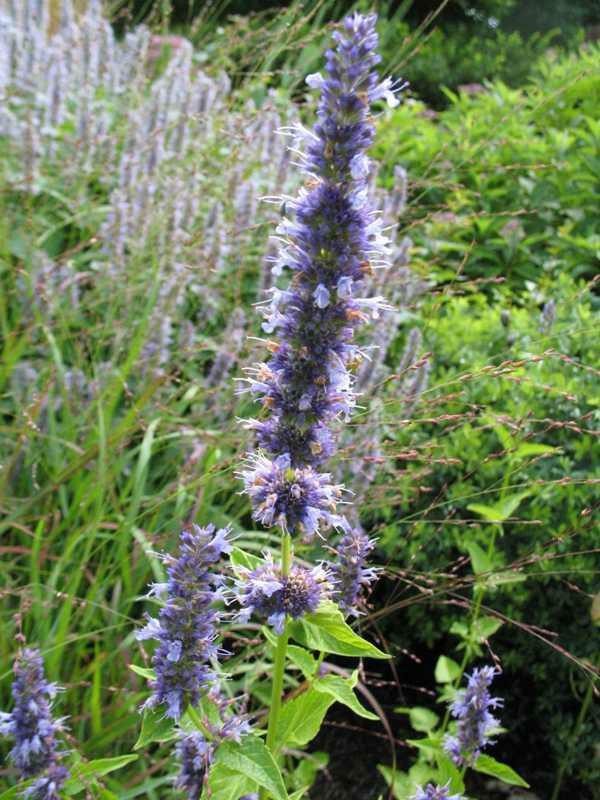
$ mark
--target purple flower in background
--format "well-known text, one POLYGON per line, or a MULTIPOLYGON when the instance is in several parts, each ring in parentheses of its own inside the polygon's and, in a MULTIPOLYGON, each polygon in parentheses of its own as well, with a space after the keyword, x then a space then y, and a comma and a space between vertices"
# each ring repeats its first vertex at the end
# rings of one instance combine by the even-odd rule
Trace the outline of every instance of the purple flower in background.
POLYGON ((481 668, 475 668, 468 678, 467 688, 458 692, 451 706, 451 712, 457 721, 457 731, 455 736, 447 735, 443 746, 456 765, 472 765, 484 747, 494 742, 489 738, 492 730, 499 726, 499 721, 490 713, 490 709, 503 707, 502 699, 490 696, 489 688, 495 676, 500 673, 496 667, 486 666, 481 668))
POLYGON ((309 539, 322 530, 335 525, 342 525, 344 520, 335 513, 337 503, 341 497, 342 487, 331 482, 331 475, 324 473, 318 473, 310 467, 292 468, 288 454, 279 455, 273 462, 261 454, 254 454, 248 457, 248 469, 241 473, 244 483, 246 493, 250 496, 254 509, 254 518, 266 526, 279 525, 283 530, 293 533, 298 532, 309 539))
POLYGON ((375 546, 375 542, 367 536, 359 526, 346 531, 336 549, 338 559, 333 563, 332 568, 334 587, 334 599, 338 601, 340 607, 346 614, 358 615, 356 606, 362 591, 367 588, 377 575, 375 569, 366 566, 368 556, 375 546))
POLYGON ((0 714, 0 733, 13 738, 15 743, 9 755, 22 780, 40 776, 26 791, 25 796, 39 800, 55 800, 62 785, 68 776, 68 771, 59 764, 60 755, 56 734, 63 729, 63 720, 52 719, 51 702, 59 689, 45 679, 43 661, 39 650, 27 647, 17 656, 14 667, 14 679, 12 690, 14 705, 12 712, 0 714))
POLYGON ((292 565, 289 575, 284 576, 280 567, 274 564, 271 556, 267 554, 265 563, 253 570, 241 570, 242 576, 237 583, 237 598, 242 608, 239 617, 241 621, 246 621, 254 614, 266 619, 278 634, 282 633, 286 615, 295 619, 307 613, 315 611, 322 600, 329 596, 331 591, 330 574, 320 566, 308 568, 296 564, 292 565))
POLYGON ((221 578, 211 571, 223 555, 232 549, 227 539, 228 529, 215 530, 212 524, 203 529, 194 524, 191 530, 181 532, 178 558, 167 555, 162 557, 167 566, 168 582, 153 587, 153 594, 166 594, 166 601, 157 619, 152 618, 137 634, 137 639, 157 639, 159 644, 151 660, 157 676, 150 684, 154 692, 144 705, 150 707, 165 703, 167 716, 179 720, 188 703, 197 704, 202 692, 215 678, 208 664, 209 660, 219 653, 215 643, 217 623, 220 615, 213 603, 220 597, 221 578))
POLYGON ((463 800, 462 795, 450 795, 448 786, 436 786, 433 784, 428 784, 425 788, 418 787, 416 793, 410 800, 463 800))
POLYGON ((180 764, 179 772, 175 784, 176 788, 186 792, 188 800, 199 800, 201 796, 207 774, 214 755, 215 745, 207 741, 198 730, 181 736, 175 747, 176 756, 180 764))
POLYGON ((285 454, 293 468, 318 465, 330 458, 335 446, 330 428, 340 416, 348 417, 355 405, 351 371, 362 356, 354 341, 355 329, 389 306, 379 297, 365 297, 366 281, 375 269, 385 266, 389 246, 382 232, 380 218, 367 201, 367 182, 371 166, 365 152, 373 140, 374 128, 370 113, 370 104, 382 98, 395 101, 389 80, 380 83, 375 68, 378 61, 374 15, 352 14, 345 19, 342 30, 334 34, 336 48, 326 52, 325 75, 310 75, 307 84, 322 91, 314 132, 299 131, 306 140, 302 160, 309 179, 296 200, 285 203, 295 215, 295 220, 284 219, 278 229, 282 243, 277 265, 289 269, 294 276, 287 290, 271 289, 271 301, 264 309, 266 333, 277 332, 280 341, 271 343, 272 359, 250 371, 250 390, 270 413, 268 419, 252 422, 260 446, 275 459, 285 454))

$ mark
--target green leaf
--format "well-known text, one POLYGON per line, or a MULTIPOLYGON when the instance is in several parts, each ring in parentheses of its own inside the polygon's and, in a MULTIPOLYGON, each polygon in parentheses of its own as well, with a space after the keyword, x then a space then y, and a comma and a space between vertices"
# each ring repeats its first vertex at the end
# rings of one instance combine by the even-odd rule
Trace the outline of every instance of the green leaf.
POLYGON ((398 800, 406 800, 413 793, 414 783, 408 774, 397 769, 395 770, 389 767, 382 765, 378 765, 378 769, 391 789, 394 796, 398 800))
POLYGON ((530 495, 531 491, 528 490, 509 496, 492 505, 480 504, 468 504, 467 509, 482 516, 489 521, 499 523, 506 521, 516 510, 524 498, 530 495))
POLYGON ((0 794, 0 800, 13 800, 16 798, 21 798, 23 792, 26 787, 32 783, 32 781, 28 781, 26 782, 22 782, 15 786, 10 788, 6 791, 0 794))
POLYGON ((129 669, 135 673, 148 680, 153 680, 156 678, 156 674, 154 670, 149 668, 142 667, 134 664, 129 664, 129 669))
POLYGON ((488 639, 502 626, 503 622, 499 618, 488 616, 477 618, 473 626, 473 633, 478 642, 482 642, 488 639))
POLYGON ((318 679, 314 682, 313 687, 316 691, 328 694, 336 700, 349 708, 356 714, 366 719, 377 721, 380 717, 364 708, 356 696, 353 690, 353 682, 338 675, 334 675, 330 674, 318 679))
POLYGON ((334 699, 331 695, 320 692, 311 687, 304 693, 284 703, 281 711, 277 729, 276 743, 278 747, 286 745, 303 746, 313 739, 317 735, 328 708, 333 704, 334 699))
POLYGON ((254 793, 256 789, 256 783, 246 776, 238 772, 233 771, 222 764, 217 763, 212 766, 209 774, 208 785, 204 789, 202 795, 202 800, 239 800, 246 795, 254 793))
POLYGON ((512 455, 515 458, 523 458, 531 456, 550 454, 555 452, 557 448, 537 443, 525 443, 520 445, 512 455))
POLYGON ((464 543, 469 554, 473 570, 476 575, 483 573, 490 572, 492 569, 492 564, 491 560, 483 549, 474 541, 464 543))
POLYGON ((64 790, 66 794, 73 795, 87 788, 91 780, 122 768, 124 766, 138 759, 134 753, 115 757, 98 759, 87 762, 80 762, 71 767, 71 772, 70 776, 64 785, 64 790))
POLYGON ((152 709, 148 709, 143 713, 141 732, 134 746, 134 750, 138 750, 152 742, 165 742, 176 738, 176 733, 173 720, 165 716, 164 712, 152 709))
POLYGON ((443 752, 442 747, 442 741, 439 735, 435 736, 431 736, 419 739, 408 739, 407 742, 425 753, 426 755, 433 756, 443 752))
POLYGON ((264 562, 262 559, 239 548, 233 547, 229 555, 230 562, 234 568, 234 572, 236 567, 243 567, 252 570, 264 562))
POLYGON ((452 659, 443 655, 438 658, 436 665, 434 674, 436 682, 441 683, 451 683, 458 679, 461 673, 460 665, 452 659))
POLYGON ((218 747, 214 763, 221 764, 235 772, 247 777, 268 791, 275 800, 287 800, 287 792, 279 768, 272 755, 261 739, 252 735, 244 737, 239 743, 231 741, 224 742, 218 747))
POLYGON ((305 678, 308 680, 312 679, 317 669, 317 662, 313 655, 310 652, 303 648, 295 645, 288 645, 286 652, 289 658, 302 672, 305 678))
POLYGON ((497 761, 493 758, 487 755, 480 755, 473 766, 474 770, 481 773, 495 777, 504 782, 513 785, 529 788, 529 784, 515 772, 512 768, 507 765, 497 761))
POLYGON ((332 603, 324 603, 317 611, 306 615, 299 621, 293 622, 289 626, 291 636, 298 641, 311 649, 339 655, 360 656, 381 659, 386 659, 390 657, 375 646, 358 635, 348 626, 336 605, 332 603))
POLYGON ((449 783, 452 792, 462 796, 464 792, 464 782, 460 772, 456 766, 448 756, 444 753, 439 753, 436 758, 438 769, 437 781, 439 785, 445 785, 449 783))
POLYGON ((428 733, 434 729, 439 721, 439 717, 436 713, 425 707, 399 707, 394 710, 399 713, 403 713, 408 715, 412 727, 415 731, 428 733))

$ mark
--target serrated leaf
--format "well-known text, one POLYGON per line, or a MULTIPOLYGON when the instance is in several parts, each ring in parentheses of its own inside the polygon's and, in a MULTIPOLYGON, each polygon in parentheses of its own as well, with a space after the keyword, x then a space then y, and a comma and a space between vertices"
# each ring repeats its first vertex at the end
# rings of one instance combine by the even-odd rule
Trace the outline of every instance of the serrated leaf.
POLYGON ((407 742, 417 748, 421 750, 430 756, 434 756, 437 754, 442 752, 442 741, 439 735, 437 736, 431 736, 418 739, 408 739, 407 742))
POLYGON ((70 770, 71 774, 64 785, 64 792, 69 795, 73 795, 85 789, 91 780, 122 768, 124 766, 138 759, 134 753, 115 757, 98 759, 86 762, 81 762, 74 765, 70 770))
POLYGON ((153 680, 156 678, 156 674, 154 670, 149 668, 142 667, 134 664, 129 664, 129 669, 136 674, 148 680, 153 680))
POLYGON ((366 719, 378 721, 379 717, 375 714, 365 709, 359 701, 353 690, 353 685, 351 681, 339 675, 326 675, 314 682, 313 687, 316 691, 328 694, 336 700, 349 708, 356 714, 366 719))
POLYGON ((229 769, 224 765, 218 763, 213 765, 210 771, 208 781, 208 785, 204 787, 202 795, 202 800, 239 800, 246 795, 254 793, 257 787, 256 783, 246 776, 229 769))
POLYGON ((439 753, 436 758, 438 773, 437 781, 439 785, 445 785, 449 784, 450 791, 462 796, 464 792, 464 782, 460 772, 456 766, 448 756, 444 753, 439 753))
POLYGON ((480 643, 489 638, 502 626, 503 622, 499 618, 488 616, 477 618, 473 626, 473 631, 476 638, 480 643))
POLYGON ((436 682, 441 683, 452 683, 460 676, 461 672, 459 664, 452 659, 443 655, 438 658, 435 669, 434 674, 436 682))
POLYGON ((215 763, 220 764, 235 772, 247 777, 268 791, 275 800, 287 800, 287 792, 279 768, 272 755, 261 739, 252 735, 243 737, 240 742, 226 741, 219 746, 215 757, 215 763))
POLYGON ((516 511, 522 500, 529 496, 531 492, 527 490, 507 497, 491 505, 481 504, 477 503, 468 505, 467 509, 476 513, 483 517, 489 521, 499 523, 506 521, 516 511))
POLYGON ((529 784, 515 772, 512 768, 507 765, 497 761, 493 758, 487 755, 480 755, 473 766, 474 770, 483 774, 492 776, 508 784, 520 786, 525 788, 529 788, 529 784))
POLYGON ((386 659, 390 657, 375 646, 355 633, 345 621, 340 611, 334 603, 324 603, 317 611, 306 615, 300 620, 289 624, 290 635, 295 639, 309 648, 324 652, 340 655, 359 656, 381 659, 386 659))
POLYGON ((311 653, 305 649, 296 645, 288 645, 287 650, 287 654, 290 660, 295 665, 301 670, 305 678, 308 680, 312 679, 317 669, 317 661, 311 653))
POLYGON ((312 740, 317 734, 327 711, 334 701, 333 696, 318 691, 312 687, 304 693, 284 703, 280 715, 277 731, 276 741, 278 747, 286 745, 303 746, 312 740))
POLYGON ((173 720, 165 716, 164 712, 152 709, 148 709, 143 713, 141 732, 134 746, 134 750, 138 750, 152 742, 165 742, 176 738, 176 733, 173 720))

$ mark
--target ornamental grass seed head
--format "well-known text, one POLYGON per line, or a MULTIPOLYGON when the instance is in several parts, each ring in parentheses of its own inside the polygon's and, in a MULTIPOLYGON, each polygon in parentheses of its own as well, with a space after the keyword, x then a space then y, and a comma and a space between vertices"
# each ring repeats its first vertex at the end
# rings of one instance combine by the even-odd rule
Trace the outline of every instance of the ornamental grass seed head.
POLYGON ((162 555, 163 560, 167 565, 168 582, 154 586, 150 593, 167 596, 158 618, 151 618, 145 627, 137 633, 137 639, 156 639, 159 643, 151 661, 157 676, 150 683, 153 692, 143 707, 166 706, 165 713, 173 719, 179 719, 184 712, 188 703, 196 704, 215 677, 208 663, 219 654, 215 643, 220 615, 214 603, 220 597, 222 579, 214 570, 222 555, 231 551, 227 528, 216 531, 213 525, 202 528, 194 524, 190 530, 184 530, 180 536, 178 556, 162 555))

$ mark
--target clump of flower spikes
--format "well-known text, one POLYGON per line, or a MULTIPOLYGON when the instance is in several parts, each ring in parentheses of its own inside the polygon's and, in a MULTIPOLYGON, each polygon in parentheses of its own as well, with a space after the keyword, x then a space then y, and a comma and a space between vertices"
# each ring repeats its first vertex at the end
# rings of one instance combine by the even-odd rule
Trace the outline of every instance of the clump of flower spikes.
POLYGON ((0 714, 0 733, 13 738, 15 742, 9 756, 16 768, 21 779, 37 778, 24 792, 22 796, 38 800, 58 800, 60 790, 68 775, 67 769, 60 764, 61 753, 58 748, 57 733, 63 729, 63 720, 52 718, 51 702, 58 690, 57 685, 48 682, 45 677, 42 657, 38 649, 25 648, 17 656, 14 667, 14 679, 12 690, 14 705, 12 712, 0 714))
POLYGON ((437 786, 433 784, 429 784, 424 787, 418 787, 416 792, 410 800, 463 800, 462 795, 450 795, 448 786, 437 786))
MULTIPOLYGON (((341 488, 315 471, 334 451, 333 423, 341 416, 348 417, 355 404, 351 369, 362 357, 354 340, 356 328, 388 307, 383 298, 362 296, 372 269, 384 266, 387 246, 379 218, 367 201, 367 182, 370 166, 365 152, 373 141, 374 129, 370 116, 370 105, 383 97, 396 104, 390 80, 379 82, 375 67, 378 62, 375 15, 352 14, 345 19, 341 30, 334 34, 336 48, 326 52, 326 75, 309 75, 308 85, 321 90, 317 125, 312 133, 305 131, 306 151, 301 157, 309 180, 296 199, 285 204, 295 213, 295 221, 286 218, 278 229, 284 242, 274 268, 277 273, 285 266, 294 273, 289 289, 272 288, 263 326, 267 333, 277 332, 281 341, 271 343, 272 358, 252 369, 248 387, 270 413, 266 420, 250 420, 249 427, 256 431, 258 443, 273 461, 263 454, 251 458, 249 467, 243 474, 246 489, 252 500, 255 518, 267 525, 277 523, 288 531, 315 534, 333 525, 348 532, 348 522, 335 511, 341 488), (333 501, 330 508, 323 508, 322 498, 333 501)), ((359 585, 367 583, 368 572, 359 585)))
POLYGON ((289 574, 283 575, 281 567, 274 564, 271 556, 267 553, 264 563, 254 569, 239 568, 241 579, 238 584, 239 589, 237 599, 242 609, 239 615, 240 621, 247 621, 253 613, 264 619, 280 634, 283 630, 286 615, 294 619, 316 610, 320 602, 328 597, 331 591, 332 576, 325 568, 318 566, 307 568, 297 564, 292 565, 289 574))
POLYGON ((501 699, 490 696, 489 688, 494 678, 500 671, 491 665, 480 668, 475 668, 468 678, 467 688, 458 692, 451 706, 451 713, 457 721, 456 736, 447 735, 444 744, 445 749, 457 765, 472 765, 484 747, 494 742, 490 739, 490 733, 499 726, 499 721, 491 714, 490 709, 500 708, 503 704, 501 699))
POLYGON ((203 529, 194 524, 190 530, 184 530, 180 536, 178 556, 162 555, 163 560, 167 565, 168 583, 154 585, 150 594, 166 595, 166 601, 157 618, 151 618, 145 627, 137 632, 138 639, 156 639, 159 644, 151 660, 157 676, 150 683, 152 693, 144 707, 153 707, 164 703, 167 716, 179 720, 189 703, 197 704, 202 692, 215 679, 208 662, 219 653, 215 642, 219 613, 214 604, 219 597, 222 579, 212 571, 223 554, 229 552, 231 547, 227 539, 228 529, 215 530, 212 524, 203 529))

